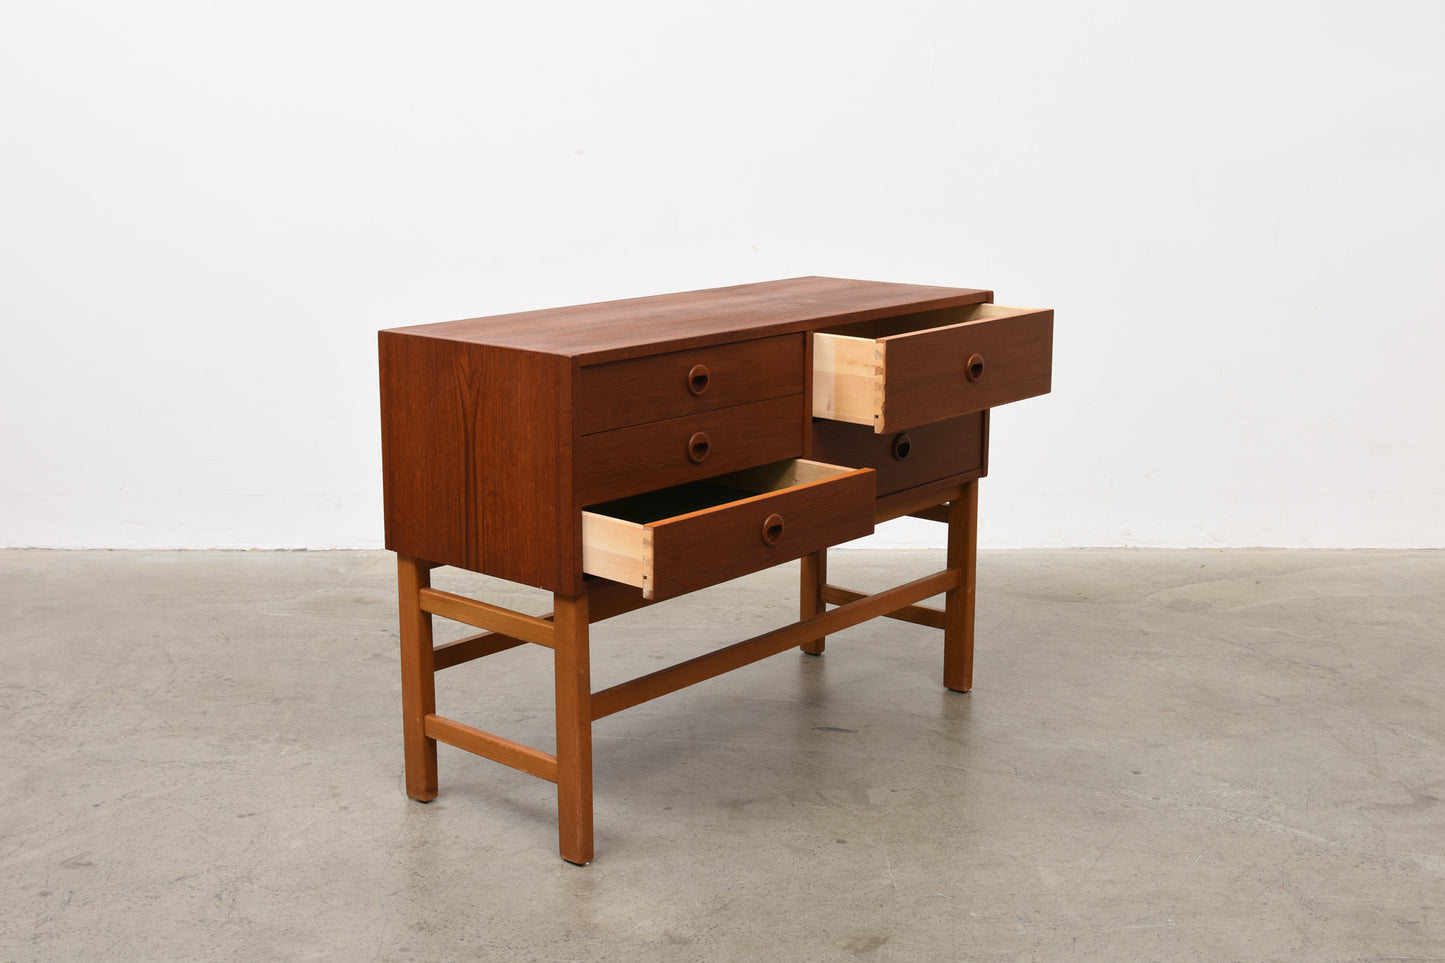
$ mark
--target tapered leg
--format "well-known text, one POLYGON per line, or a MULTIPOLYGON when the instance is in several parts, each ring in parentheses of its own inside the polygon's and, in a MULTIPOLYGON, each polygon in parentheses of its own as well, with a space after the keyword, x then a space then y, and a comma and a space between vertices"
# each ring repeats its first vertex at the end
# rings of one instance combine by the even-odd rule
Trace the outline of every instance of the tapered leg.
POLYGON ((575 598, 554 595, 554 651, 558 810, 560 853, 565 860, 580 865, 588 864, 594 856, 592 772, 592 719, 590 677, 588 600, 585 593, 575 598))
POLYGON ((402 701, 404 721, 404 751, 407 796, 422 801, 431 801, 438 794, 437 754, 436 741, 424 735, 425 716, 435 713, 433 642, 431 614, 420 609, 419 591, 430 584, 430 564, 404 555, 398 555, 399 622, 402 701))
MULTIPOLYGON (((803 618, 822 613, 826 607, 822 597, 822 590, 827 580, 827 550, 824 548, 815 553, 803 556, 801 560, 800 617, 803 618)), ((822 655, 825 648, 825 636, 804 642, 800 646, 801 651, 814 655, 822 655)))
POLYGON ((961 586, 945 593, 944 648, 944 685, 953 691, 968 692, 972 686, 974 638, 978 500, 978 481, 974 480, 966 484, 962 497, 949 503, 947 520, 947 567, 961 571, 961 586))

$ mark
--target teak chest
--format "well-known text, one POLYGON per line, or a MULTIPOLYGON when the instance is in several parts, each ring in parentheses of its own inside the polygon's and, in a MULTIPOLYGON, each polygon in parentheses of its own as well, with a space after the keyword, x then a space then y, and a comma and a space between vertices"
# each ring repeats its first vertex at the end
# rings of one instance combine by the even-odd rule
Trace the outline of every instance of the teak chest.
POLYGON ((944 636, 944 685, 961 693, 971 688, 977 480, 986 473, 989 408, 1050 391, 1053 311, 995 305, 990 291, 811 277, 387 330, 379 335, 386 547, 398 554, 405 757, 408 795, 425 802, 437 794, 436 741, 443 741, 557 783, 561 855, 579 865, 593 858, 591 725, 594 720, 795 646, 821 655, 826 634, 883 615, 940 628, 944 636), (591 691, 588 626, 610 616, 801 557, 800 621, 606 690, 591 691), (436 714, 434 671, 526 643, 553 649, 556 686, 557 751, 543 752, 436 714), (826 550, 905 514, 948 523, 946 569, 870 596, 826 583, 826 550), (430 587, 430 570, 450 565, 553 592, 554 612, 535 617, 430 587), (479 635, 433 647, 433 614, 485 630, 479 635), (917 604, 943 592, 942 610, 917 604))

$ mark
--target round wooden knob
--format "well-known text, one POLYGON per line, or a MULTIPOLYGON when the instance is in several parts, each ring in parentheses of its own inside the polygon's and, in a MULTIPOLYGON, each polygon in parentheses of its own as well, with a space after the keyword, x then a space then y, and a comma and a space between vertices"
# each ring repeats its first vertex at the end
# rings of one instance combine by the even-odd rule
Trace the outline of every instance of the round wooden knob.
POLYGON ((687 381, 688 391, 695 396, 702 396, 710 384, 710 371, 704 364, 696 364, 689 370, 687 381))
POLYGON ((697 464, 701 464, 707 456, 710 450, 710 444, 707 434, 703 432, 696 432, 690 438, 688 444, 688 456, 691 461, 697 464))
POLYGON ((774 513, 769 515, 763 523, 762 536, 764 543, 770 546, 776 545, 783 538, 784 528, 783 518, 778 514, 774 513))
POLYGON ((906 433, 900 433, 894 437, 892 444, 892 455, 894 459, 902 461, 908 457, 911 451, 912 442, 910 436, 906 433))
POLYGON ((966 364, 966 376, 969 382, 977 382, 983 377, 985 368, 985 363, 982 355, 975 353, 970 356, 966 364))

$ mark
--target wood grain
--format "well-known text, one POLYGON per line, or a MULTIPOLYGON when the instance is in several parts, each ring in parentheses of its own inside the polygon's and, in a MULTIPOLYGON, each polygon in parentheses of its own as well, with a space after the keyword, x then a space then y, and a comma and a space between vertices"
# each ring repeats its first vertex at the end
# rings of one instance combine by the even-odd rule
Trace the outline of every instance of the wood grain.
POLYGON ((556 720, 558 824, 560 853, 565 860, 580 865, 590 862, 594 856, 592 723, 593 713, 590 674, 588 598, 585 593, 574 597, 554 596, 554 621, 556 628, 554 655, 554 691, 556 720))
POLYGON ((897 431, 1046 393, 1050 390, 1053 311, 983 304, 886 318, 834 328, 814 335, 814 383, 812 409, 816 417, 872 425, 876 432, 897 431), (974 380, 969 365, 979 362, 982 373, 974 380))
POLYGON ((382 331, 380 338, 384 512, 387 548, 400 553, 544 588, 581 591, 576 556, 568 547, 581 542, 572 508, 570 365, 565 359, 382 331))
POLYGON ((475 419, 467 416, 476 404, 477 386, 465 384, 480 379, 479 352, 438 340, 380 332, 379 339, 381 423, 385 547, 402 555, 463 567, 480 557, 480 524, 468 499, 469 427, 475 436, 475 419), (452 383, 459 374, 464 384, 452 383))
POLYGON ((958 692, 966 692, 972 689, 975 636, 978 496, 978 482, 974 481, 966 485, 962 497, 949 503, 947 547, 947 564, 950 570, 960 572, 960 583, 945 594, 944 642, 944 665, 943 680, 945 687, 958 692))
POLYGON ((507 650, 528 644, 525 640, 512 637, 502 633, 487 631, 462 638, 435 647, 433 653, 434 671, 439 671, 507 650))
POLYGON ((436 710, 433 656, 433 638, 431 616, 420 608, 419 593, 430 584, 430 564, 405 555, 398 555, 399 650, 404 739, 405 778, 407 795, 420 801, 429 801, 438 794, 436 742, 425 732, 425 719, 436 710))
MULTIPOLYGON (((944 610, 932 607, 919 605, 911 605, 894 611, 884 613, 884 617, 938 629, 944 628, 946 614, 944 610)), ((833 585, 824 585, 821 592, 822 599, 826 604, 841 605, 867 598, 867 594, 833 585)))
POLYGON ((978 412, 955 418, 910 428, 906 432, 876 433, 870 427, 820 419, 812 420, 810 458, 832 464, 875 468, 879 497, 941 479, 974 471, 982 472, 984 464, 984 413, 978 412), (907 452, 900 458, 898 442, 902 434, 908 435, 907 452))
POLYGON ((557 761, 555 756, 537 749, 432 713, 426 719, 426 733, 431 738, 552 782, 557 782, 557 761))
POLYGON ((802 398, 801 394, 584 436, 580 439, 577 470, 580 504, 584 506, 713 476, 767 462, 800 456, 803 448, 801 416, 802 398), (692 461, 688 455, 690 438, 701 431, 709 438, 709 453, 701 463, 692 461))
POLYGON ((545 617, 533 617, 477 600, 428 587, 419 591, 421 609, 425 611, 455 621, 507 635, 547 647, 553 647, 554 624, 545 617))
POLYGON ((868 535, 873 531, 874 493, 873 472, 864 469, 705 511, 650 524, 653 562, 651 598, 665 599, 801 557, 831 545, 868 535), (764 522, 775 513, 783 519, 783 536, 772 545, 762 538, 764 522))
POLYGON ((1011 317, 977 321, 952 327, 885 339, 887 369, 883 416, 878 425, 881 430, 903 429, 967 412, 978 411, 1049 392, 1051 385, 1053 311, 1044 310, 1011 317), (968 381, 966 374, 968 359, 975 353, 986 358, 986 374, 978 381, 968 381))
POLYGON ((945 570, 886 590, 715 651, 595 693, 592 698, 593 719, 597 719, 698 683, 802 644, 810 639, 833 633, 905 607, 949 589, 957 583, 959 573, 945 570))
POLYGON ((752 496, 721 485, 707 485, 708 492, 733 492, 733 500, 668 517, 664 512, 692 500, 668 491, 657 493, 661 511, 647 514, 648 496, 613 503, 583 514, 585 568, 588 574, 641 587, 645 598, 659 600, 786 562, 825 546, 871 533, 874 500, 871 473, 812 463, 746 472, 717 480, 763 489, 752 496), (764 537, 766 527, 776 520, 777 538, 764 537), (623 516, 600 514, 605 509, 623 516))
POLYGON ((803 277, 790 279, 414 326, 402 329, 413 334, 567 356, 591 365, 650 354, 660 350, 673 351, 735 341, 745 332, 747 337, 764 337, 908 312, 991 301, 991 291, 820 277, 803 277))
POLYGON ((824 636, 883 614, 944 629, 944 685, 965 692, 972 684, 978 477, 987 471, 989 407, 1050 390, 1053 312, 993 306, 989 291, 811 277, 395 329, 379 334, 386 546, 397 552, 407 793, 423 801, 437 795, 437 739, 556 782, 560 854, 582 864, 594 856, 591 721, 791 647, 822 653, 824 636), (591 690, 589 622, 802 556, 800 622, 594 694, 591 690), (435 714, 434 671, 522 644, 523 639, 554 647, 555 756, 435 714), (876 522, 915 511, 935 516, 947 501, 948 569, 871 596, 827 584, 826 548, 870 532, 876 522), (430 568, 447 564, 552 591, 555 615, 534 617, 429 588, 430 568), (584 509, 615 511, 600 528, 609 553, 630 558, 625 576, 645 589, 584 575, 584 509), (433 649, 432 612, 494 630, 433 649), (690 493, 661 518, 639 503, 680 484, 690 493), (811 420, 820 397, 826 414, 845 414, 862 426, 811 420), (946 596, 942 612, 915 603, 940 592, 946 596))
MULTIPOLYGON (((819 551, 802 556, 800 566, 800 619, 807 619, 827 611, 824 595, 827 577, 827 549, 822 547, 819 551)), ((826 636, 803 640, 799 645, 800 651, 812 655, 823 655, 826 647, 826 636)))
POLYGON ((583 367, 578 415, 580 431, 585 434, 636 425, 778 397, 801 394, 803 387, 803 334, 794 334, 583 367), (689 388, 689 376, 699 365, 707 371, 707 386, 699 395, 689 388))

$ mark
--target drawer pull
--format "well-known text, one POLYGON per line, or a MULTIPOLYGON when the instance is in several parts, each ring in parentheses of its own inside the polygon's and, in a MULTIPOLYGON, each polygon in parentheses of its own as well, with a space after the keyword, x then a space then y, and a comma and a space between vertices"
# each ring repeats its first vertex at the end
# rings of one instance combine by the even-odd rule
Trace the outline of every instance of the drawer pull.
POLYGON ((703 432, 696 432, 690 437, 688 445, 688 457, 693 463, 700 464, 705 460, 710 450, 710 444, 707 434, 703 432))
POLYGON ((763 524, 762 537, 765 544, 772 546, 778 544, 784 534, 784 522, 782 516, 774 512, 766 518, 763 524))
POLYGON ((710 380, 710 371, 704 364, 694 364, 688 374, 688 391, 695 396, 702 396, 709 386, 710 380))
POLYGON ((906 433, 900 433, 893 438, 892 449, 892 457, 897 460, 901 461, 906 459, 910 455, 912 443, 910 436, 906 433))
POLYGON ((966 375, 969 382, 978 382, 983 376, 985 368, 985 363, 982 355, 975 353, 970 356, 967 362, 966 371, 966 375))

